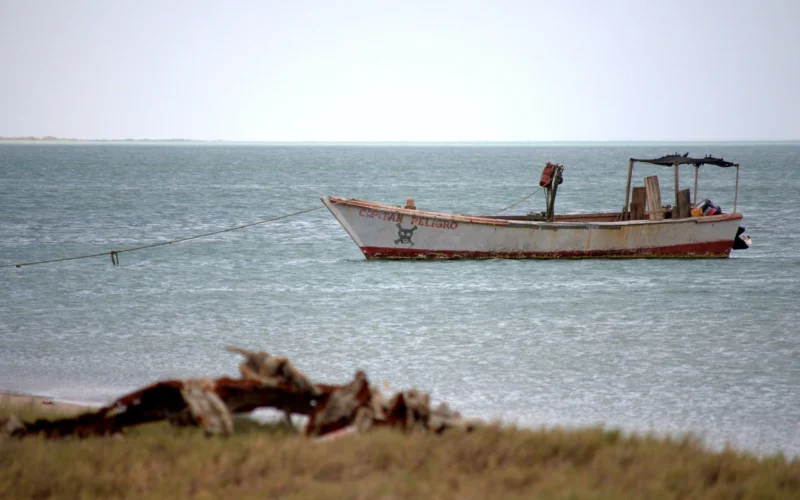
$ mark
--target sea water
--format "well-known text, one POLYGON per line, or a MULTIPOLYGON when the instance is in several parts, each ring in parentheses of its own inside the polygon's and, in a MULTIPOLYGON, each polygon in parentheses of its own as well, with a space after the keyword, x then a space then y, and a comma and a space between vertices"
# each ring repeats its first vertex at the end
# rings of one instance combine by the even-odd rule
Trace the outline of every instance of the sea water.
MULTIPOLYGON (((368 262, 327 209, 205 238, 120 255, 115 267, 109 256, 0 270, 0 388, 100 404, 158 379, 236 375, 239 358, 223 349, 230 344, 287 356, 316 382, 345 383, 361 368, 374 383, 388 382, 393 389, 419 387, 471 417, 494 418, 530 427, 603 425, 631 432, 698 435, 713 449, 729 444, 758 453, 800 454, 800 204, 800 144, 502 145, 298 145, 33 143, 0 145, 0 265, 72 257, 140 246, 211 232, 318 206, 320 196, 354 197, 398 205, 413 197, 419 209, 492 215, 534 191, 545 161, 566 165, 555 209, 560 213, 621 210, 629 158, 677 153, 712 154, 741 163, 738 205, 754 247, 721 260, 617 260, 368 262)), ((698 200, 709 198, 729 213, 734 207, 735 168, 701 167, 698 200)), ((664 202, 671 202, 673 168, 636 164, 634 186, 648 175, 659 174, 664 202)), ((541 192, 509 212, 544 211, 541 192)), ((680 188, 694 188, 694 167, 681 167, 680 188)))

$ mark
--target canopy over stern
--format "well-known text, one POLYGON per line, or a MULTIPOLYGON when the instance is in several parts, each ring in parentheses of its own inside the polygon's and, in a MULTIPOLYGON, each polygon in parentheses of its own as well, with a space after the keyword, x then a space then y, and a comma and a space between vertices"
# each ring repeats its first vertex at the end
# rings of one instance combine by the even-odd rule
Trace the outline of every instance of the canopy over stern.
POLYGON ((716 158, 712 156, 708 155, 702 158, 694 158, 690 157, 688 152, 683 155, 676 153, 672 155, 666 155, 659 158, 645 159, 629 158, 633 162, 637 162, 648 163, 658 165, 669 166, 685 164, 690 164, 698 167, 705 164, 715 165, 721 167, 733 167, 738 165, 720 158, 716 158))

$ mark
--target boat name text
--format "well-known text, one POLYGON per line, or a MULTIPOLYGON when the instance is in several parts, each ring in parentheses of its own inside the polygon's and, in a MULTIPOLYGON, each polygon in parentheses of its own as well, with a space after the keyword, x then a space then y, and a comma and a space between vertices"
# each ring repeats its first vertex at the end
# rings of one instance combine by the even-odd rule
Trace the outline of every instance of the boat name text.
MULTIPOLYGON (((448 229, 452 230, 458 228, 458 222, 452 221, 426 218, 415 215, 411 217, 411 225, 415 226, 448 229)), ((359 216, 369 218, 375 218, 391 222, 402 223, 404 219, 404 215, 365 208, 361 208, 358 213, 359 216)))

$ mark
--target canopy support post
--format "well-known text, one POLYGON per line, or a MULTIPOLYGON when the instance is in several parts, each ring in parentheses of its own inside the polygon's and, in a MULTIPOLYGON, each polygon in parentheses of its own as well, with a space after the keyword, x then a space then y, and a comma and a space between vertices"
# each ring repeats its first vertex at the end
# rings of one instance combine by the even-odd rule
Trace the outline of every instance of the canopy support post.
POLYGON ((735 190, 734 209, 734 213, 736 213, 737 209, 738 199, 739 177, 739 164, 735 164, 736 170, 736 177, 735 190))
POLYGON ((673 217, 677 215, 677 211, 679 202, 678 198, 679 186, 679 164, 675 162, 674 167, 674 185, 675 203, 673 209, 673 217))
POLYGON ((623 220, 629 220, 629 208, 630 194, 632 175, 634 160, 630 158, 629 163, 629 168, 628 172, 626 189, 625 202, 621 215, 623 220))
POLYGON ((697 199, 698 183, 699 165, 696 165, 695 176, 694 191, 693 193, 694 197, 693 202, 693 206, 696 207, 697 205, 697 199))

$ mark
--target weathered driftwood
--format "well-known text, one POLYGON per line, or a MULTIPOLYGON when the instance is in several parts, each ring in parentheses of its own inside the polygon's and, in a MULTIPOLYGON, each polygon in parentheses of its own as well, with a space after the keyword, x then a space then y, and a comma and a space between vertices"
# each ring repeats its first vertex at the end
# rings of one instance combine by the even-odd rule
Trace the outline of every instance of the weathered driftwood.
POLYGON ((443 404, 433 411, 430 407, 430 395, 414 389, 397 393, 387 401, 378 388, 370 385, 365 373, 358 370, 352 382, 345 385, 314 384, 285 358, 273 356, 264 351, 249 351, 228 346, 229 351, 244 355, 245 361, 240 365, 241 379, 222 378, 214 379, 169 380, 156 383, 124 396, 99 410, 74 417, 51 421, 42 419, 27 423, 13 417, 0 424, 0 433, 14 436, 41 435, 52 438, 73 435, 81 437, 121 433, 127 427, 166 419, 174 425, 193 425, 202 427, 208 434, 227 435, 234 431, 232 414, 248 412, 258 408, 272 408, 289 413, 309 416, 305 431, 307 436, 342 435, 352 432, 363 432, 373 427, 389 427, 408 431, 429 431, 440 433, 450 428, 473 429, 476 423, 463 421, 460 415, 443 404))
POLYGON ((360 410, 368 411, 370 408, 371 392, 365 372, 358 371, 351 383, 335 390, 328 396, 324 398, 310 415, 306 428, 306 435, 315 436, 337 431, 350 425, 355 422, 360 410))
MULTIPOLYGON (((231 414, 247 412, 257 408, 269 407, 300 414, 308 415, 314 411, 315 404, 323 394, 315 395, 300 393, 288 386, 280 384, 275 387, 267 387, 256 381, 222 378, 221 379, 169 380, 156 383, 120 398, 110 405, 76 417, 56 420, 39 420, 24 424, 24 430, 16 429, 15 434, 33 435, 40 434, 47 437, 109 435, 122 432, 124 428, 154 421, 167 420, 176 425, 197 425, 202 427, 210 434, 229 434, 233 429, 231 414)), ((333 386, 326 386, 328 393, 334 392, 333 386)))
POLYGON ((246 360, 240 366, 240 372, 243 379, 257 380, 266 386, 276 387, 281 384, 288 385, 298 392, 319 395, 320 391, 304 374, 294 367, 287 357, 272 356, 267 351, 251 351, 227 345, 226 349, 231 352, 243 355, 246 360))
POLYGON ((158 383, 123 397, 113 403, 96 411, 83 414, 73 418, 66 418, 52 421, 43 419, 23 424, 21 429, 16 429, 15 435, 28 435, 39 434, 49 437, 59 437, 69 435, 84 436, 113 434, 121 431, 124 427, 163 419, 178 415, 186 406, 180 393, 180 384, 177 380, 158 383))

